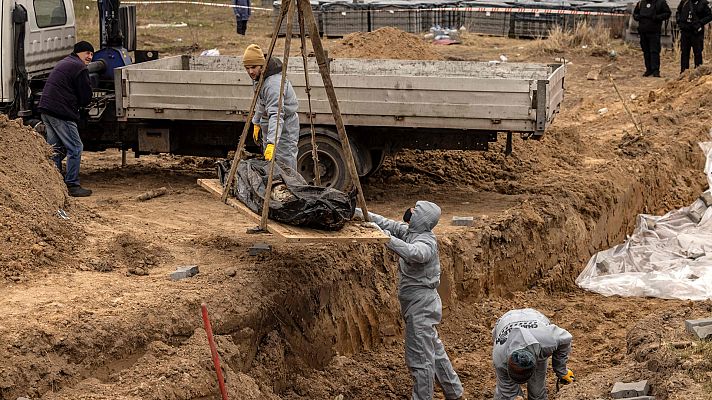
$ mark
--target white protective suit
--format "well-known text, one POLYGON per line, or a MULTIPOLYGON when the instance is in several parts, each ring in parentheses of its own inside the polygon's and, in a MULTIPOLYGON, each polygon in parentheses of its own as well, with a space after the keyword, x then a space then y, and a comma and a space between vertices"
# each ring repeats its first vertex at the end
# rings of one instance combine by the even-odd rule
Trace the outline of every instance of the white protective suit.
POLYGON ((433 399, 434 377, 440 383, 447 399, 456 399, 463 395, 463 388, 459 378, 453 368, 435 328, 442 318, 442 303, 437 291, 440 275, 440 266, 437 240, 432 230, 437 224, 442 211, 436 204, 425 201, 417 201, 409 224, 388 219, 373 213, 369 213, 371 220, 392 237, 386 246, 399 255, 399 299, 401 307, 401 313, 406 325, 405 338, 405 359, 414 381, 412 392, 412 400, 433 399))
POLYGON ((523 395, 520 385, 510 378, 507 367, 509 356, 516 350, 525 349, 531 352, 536 358, 535 372, 527 382, 528 400, 547 400, 546 374, 548 357, 552 356, 552 367, 558 378, 567 375, 566 365, 571 348, 572 336, 569 332, 551 323, 546 316, 536 310, 528 308, 509 311, 499 318, 493 330, 493 362, 497 379, 497 384, 494 396, 494 400, 510 400, 523 395))

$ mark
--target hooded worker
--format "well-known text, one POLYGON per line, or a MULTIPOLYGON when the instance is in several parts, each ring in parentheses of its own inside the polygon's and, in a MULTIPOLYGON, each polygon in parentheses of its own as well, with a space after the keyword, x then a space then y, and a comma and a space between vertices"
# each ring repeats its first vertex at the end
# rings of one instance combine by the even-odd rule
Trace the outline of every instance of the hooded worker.
POLYGON ((280 165, 289 167, 296 171, 299 133, 298 102, 295 92, 289 80, 285 80, 282 111, 279 115, 279 97, 283 65, 281 61, 273 56, 267 64, 261 48, 254 44, 250 44, 246 49, 243 56, 243 63, 247 72, 253 81, 253 86, 256 91, 262 73, 264 76, 264 82, 259 94, 252 122, 254 125, 253 138, 257 144, 261 146, 265 159, 270 160, 274 157, 280 165))
MULTIPOLYGON (((434 379, 438 380, 447 399, 463 399, 464 391, 459 378, 452 366, 435 326, 440 323, 442 316, 442 303, 437 291, 440 281, 440 266, 437 239, 432 231, 439 221, 441 210, 436 204, 426 201, 418 201, 414 208, 407 209, 402 222, 391 220, 377 214, 369 213, 370 220, 390 238, 386 246, 400 257, 398 274, 399 280, 398 295, 401 307, 401 314, 405 322, 405 359, 413 379, 412 400, 433 399, 434 379)), ((363 219, 363 212, 357 208, 355 218, 363 219)))
POLYGON ((529 308, 509 311, 499 318, 493 330, 493 360, 497 381, 494 400, 512 400, 523 395, 520 385, 526 383, 527 387, 528 400, 547 400, 546 374, 548 357, 552 357, 552 367, 561 385, 574 382, 574 374, 566 365, 571 349, 572 335, 567 331, 551 323, 548 318, 538 311, 529 308))

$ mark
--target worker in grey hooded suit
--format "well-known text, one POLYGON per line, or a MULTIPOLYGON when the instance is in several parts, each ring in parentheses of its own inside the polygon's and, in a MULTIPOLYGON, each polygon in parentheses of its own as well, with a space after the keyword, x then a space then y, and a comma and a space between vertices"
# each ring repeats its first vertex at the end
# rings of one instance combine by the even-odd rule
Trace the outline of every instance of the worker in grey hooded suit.
POLYGON ((561 384, 568 384, 574 381, 574 374, 566 365, 571 349, 572 335, 567 331, 551 323, 548 318, 536 310, 529 308, 509 311, 499 318, 493 330, 493 362, 496 373, 497 383, 493 400, 512 400, 523 395, 520 385, 526 383, 528 400, 548 400, 546 382, 547 360, 552 356, 552 367, 561 384))
MULTIPOLYGON (((436 204, 425 201, 418 201, 415 207, 407 210, 404 219, 407 223, 391 220, 373 213, 369 213, 370 219, 391 238, 386 246, 400 256, 399 263, 399 290, 398 295, 401 307, 401 314, 405 321, 405 358, 414 381, 412 392, 412 400, 433 399, 434 379, 437 378, 447 399, 460 399, 463 395, 463 387, 445 351, 444 345, 438 336, 435 326, 440 323, 442 315, 442 303, 437 291, 440 281, 440 266, 437 240, 432 230, 437 224, 442 211, 436 204)), ((362 218, 361 210, 357 209, 355 218, 362 218)))

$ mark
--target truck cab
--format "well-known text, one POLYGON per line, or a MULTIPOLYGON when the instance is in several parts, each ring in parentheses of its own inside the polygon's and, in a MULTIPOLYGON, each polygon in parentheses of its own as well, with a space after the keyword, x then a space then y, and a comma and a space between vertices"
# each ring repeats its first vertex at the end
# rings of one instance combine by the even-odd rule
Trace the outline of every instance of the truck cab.
POLYGON ((75 16, 72 0, 3 0, 0 10, 0 42, 1 46, 0 59, 0 107, 7 109, 16 99, 16 94, 23 73, 25 82, 35 77, 48 74, 56 63, 70 53, 76 41, 75 16))

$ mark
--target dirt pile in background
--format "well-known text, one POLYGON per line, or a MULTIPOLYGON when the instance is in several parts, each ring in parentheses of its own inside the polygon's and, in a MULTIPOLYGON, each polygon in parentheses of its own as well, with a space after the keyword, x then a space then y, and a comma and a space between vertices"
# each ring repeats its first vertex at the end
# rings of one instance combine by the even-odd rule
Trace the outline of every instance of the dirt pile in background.
POLYGON ((80 231, 71 220, 65 220, 59 217, 58 210, 67 208, 67 192, 62 177, 50 160, 51 149, 40 135, 17 120, 10 120, 4 115, 0 115, 0 206, 0 279, 21 280, 24 272, 35 270, 50 266, 56 265, 77 242, 80 231))
POLYGON ((350 34, 344 37, 339 44, 334 46, 329 55, 340 58, 398 59, 423 60, 441 60, 445 59, 435 50, 433 45, 427 43, 417 36, 391 27, 384 27, 372 32, 364 33, 358 32, 350 34))

